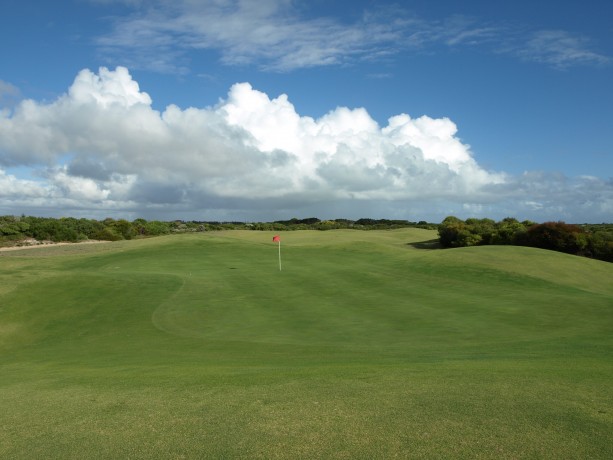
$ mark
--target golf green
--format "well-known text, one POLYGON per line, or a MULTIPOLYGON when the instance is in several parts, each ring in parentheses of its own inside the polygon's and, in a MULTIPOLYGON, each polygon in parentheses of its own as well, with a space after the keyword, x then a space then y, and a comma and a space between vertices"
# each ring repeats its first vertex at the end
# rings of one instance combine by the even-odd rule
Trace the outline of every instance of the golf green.
POLYGON ((613 458, 613 264, 532 248, 493 246, 441 250, 428 243, 437 237, 436 231, 404 229, 383 231, 300 231, 280 233, 282 270, 272 232, 234 231, 188 234, 100 244, 81 244, 0 252, 0 458, 148 458, 561 458, 613 458))

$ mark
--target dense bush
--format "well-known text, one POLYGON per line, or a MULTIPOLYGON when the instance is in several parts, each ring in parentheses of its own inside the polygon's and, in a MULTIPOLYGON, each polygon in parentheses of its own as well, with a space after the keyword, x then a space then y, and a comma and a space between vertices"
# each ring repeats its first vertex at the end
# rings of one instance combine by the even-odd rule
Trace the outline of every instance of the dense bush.
POLYGON ((40 241, 67 242, 76 242, 90 239, 115 241, 116 240, 130 239, 136 236, 152 236, 169 232, 167 224, 157 225, 156 221, 148 222, 141 219, 131 222, 123 219, 117 220, 109 218, 102 221, 83 218, 79 219, 68 217, 58 219, 27 216, 0 216, 0 241, 21 240, 25 238, 33 238, 40 241))
POLYGON ((460 247, 495 244, 528 246, 586 256, 608 261, 613 261, 613 226, 605 224, 599 225, 582 226, 569 224, 562 222, 546 222, 539 225, 529 221, 520 222, 513 218, 506 218, 499 222, 488 219, 468 219, 464 221, 453 216, 449 216, 443 220, 439 227, 439 240, 442 247, 460 247))
POLYGON ((29 224, 25 221, 18 217, 12 216, 4 216, 0 218, 0 238, 7 239, 7 240, 21 237, 29 228, 29 224))
POLYGON ((531 226, 519 239, 520 243, 527 246, 535 247, 563 252, 571 254, 583 254, 587 246, 587 241, 588 235, 581 227, 560 222, 548 222, 531 226))
POLYGON ((613 262, 613 225, 604 224, 598 228, 587 229, 589 236, 585 253, 586 256, 610 262, 613 262))

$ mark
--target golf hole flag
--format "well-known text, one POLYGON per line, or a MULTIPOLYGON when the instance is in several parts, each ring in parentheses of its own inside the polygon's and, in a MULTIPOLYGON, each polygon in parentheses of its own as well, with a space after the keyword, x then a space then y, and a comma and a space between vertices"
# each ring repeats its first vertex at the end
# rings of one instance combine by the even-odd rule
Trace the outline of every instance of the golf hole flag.
POLYGON ((279 267, 279 271, 283 270, 282 269, 281 262, 281 241, 279 236, 278 235, 274 235, 272 241, 278 243, 278 253, 279 267))

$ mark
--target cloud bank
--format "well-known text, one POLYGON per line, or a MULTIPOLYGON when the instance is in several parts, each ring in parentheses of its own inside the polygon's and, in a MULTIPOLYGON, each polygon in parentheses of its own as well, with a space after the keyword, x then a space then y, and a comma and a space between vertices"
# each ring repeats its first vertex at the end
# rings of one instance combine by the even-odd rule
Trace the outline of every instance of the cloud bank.
POLYGON ((160 218, 263 220, 309 215, 356 218, 367 216, 435 220, 449 214, 523 217, 602 221, 613 215, 613 183, 594 177, 567 178, 559 175, 531 172, 519 177, 483 169, 475 160, 469 146, 459 139, 456 126, 449 118, 411 117, 405 113, 390 117, 385 126, 381 126, 362 108, 337 107, 318 119, 298 114, 285 93, 273 98, 245 83, 233 84, 226 97, 213 107, 183 109, 171 104, 162 112, 152 109, 152 98, 142 90, 126 68, 100 69, 97 73, 82 69, 66 93, 51 103, 25 100, 0 112, 0 213, 22 213, 160 218))

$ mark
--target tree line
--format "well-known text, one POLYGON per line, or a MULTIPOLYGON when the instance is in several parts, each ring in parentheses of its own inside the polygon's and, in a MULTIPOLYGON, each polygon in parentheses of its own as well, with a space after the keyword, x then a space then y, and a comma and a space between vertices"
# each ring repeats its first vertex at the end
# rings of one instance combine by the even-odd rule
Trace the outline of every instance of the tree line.
POLYGON ((345 219, 323 220, 315 218, 281 220, 272 222, 250 222, 190 221, 177 220, 173 221, 146 220, 141 218, 133 220, 107 218, 103 220, 70 217, 52 218, 8 215, 0 217, 0 245, 15 244, 27 238, 32 238, 41 241, 64 242, 77 242, 89 240, 104 240, 115 241, 179 233, 237 229, 271 231, 352 229, 361 230, 379 230, 411 227, 438 230, 440 245, 445 248, 485 245, 521 245, 553 250, 613 262, 613 224, 595 224, 575 225, 562 222, 547 222, 540 224, 529 221, 522 221, 509 217, 497 222, 491 219, 480 219, 472 218, 464 220, 451 216, 444 219, 442 223, 436 224, 420 221, 361 218, 356 220, 345 219))
POLYGON ((439 241, 442 247, 448 248, 481 245, 514 245, 534 247, 551 250, 613 262, 613 224, 594 224, 576 225, 563 222, 547 222, 539 224, 529 221, 520 222, 516 219, 509 217, 497 222, 491 219, 479 219, 473 218, 462 220, 453 216, 449 216, 438 226, 439 241))
POLYGON ((424 221, 410 222, 405 220, 371 219, 366 218, 355 220, 344 219, 322 220, 317 218, 295 219, 255 223, 208 221, 185 221, 179 220, 171 221, 147 220, 140 218, 133 221, 109 218, 101 220, 68 217, 58 218, 0 215, 0 243, 9 243, 31 238, 41 241, 64 242, 78 242, 88 240, 104 240, 113 241, 177 233, 235 229, 280 231, 291 230, 326 230, 347 228, 367 230, 413 227, 436 229, 438 224, 430 224, 424 221))
POLYGON ((41 241, 64 242, 78 242, 86 240, 106 240, 113 241, 133 238, 139 236, 155 236, 170 233, 175 226, 174 223, 137 219, 132 222, 122 219, 117 220, 110 218, 100 221, 92 219, 66 217, 60 218, 51 218, 27 216, 0 216, 0 242, 15 241, 31 238, 41 241))

